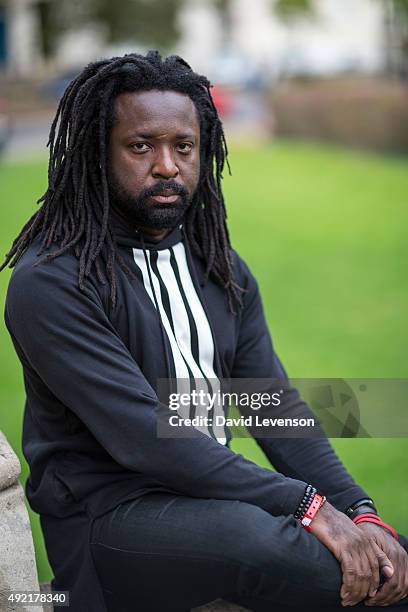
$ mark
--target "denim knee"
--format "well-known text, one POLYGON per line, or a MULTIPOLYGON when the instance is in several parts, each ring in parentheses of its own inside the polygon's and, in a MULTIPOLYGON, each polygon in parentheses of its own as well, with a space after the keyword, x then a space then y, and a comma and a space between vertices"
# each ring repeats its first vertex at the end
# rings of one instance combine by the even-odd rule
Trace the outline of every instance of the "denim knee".
POLYGON ((287 556, 286 543, 288 527, 296 519, 281 516, 275 517, 258 507, 245 502, 236 501, 232 503, 232 510, 224 527, 222 536, 224 551, 233 556, 234 561, 260 570, 269 568, 273 565, 274 559, 281 561, 287 556))
POLYGON ((237 501, 229 523, 226 527, 226 534, 230 540, 229 552, 236 562, 261 574, 272 576, 278 580, 290 580, 293 586, 320 590, 329 598, 338 598, 341 585, 341 575, 339 563, 328 549, 312 534, 305 531, 293 516, 272 516, 257 506, 237 501))

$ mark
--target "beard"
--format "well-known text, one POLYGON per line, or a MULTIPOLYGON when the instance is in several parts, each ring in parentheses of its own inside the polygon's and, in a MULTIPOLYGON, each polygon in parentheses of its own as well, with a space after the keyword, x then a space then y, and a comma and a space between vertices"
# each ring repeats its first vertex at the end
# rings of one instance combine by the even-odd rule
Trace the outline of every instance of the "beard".
POLYGON ((152 229, 173 229, 179 224, 191 204, 193 197, 189 193, 186 188, 172 180, 160 181, 152 187, 143 189, 136 198, 118 183, 115 177, 110 174, 108 179, 109 187, 109 195, 113 207, 117 209, 131 226, 135 228, 144 227, 152 229), (171 203, 160 203, 150 200, 151 196, 157 195, 166 190, 170 190, 179 196, 178 201, 171 203))

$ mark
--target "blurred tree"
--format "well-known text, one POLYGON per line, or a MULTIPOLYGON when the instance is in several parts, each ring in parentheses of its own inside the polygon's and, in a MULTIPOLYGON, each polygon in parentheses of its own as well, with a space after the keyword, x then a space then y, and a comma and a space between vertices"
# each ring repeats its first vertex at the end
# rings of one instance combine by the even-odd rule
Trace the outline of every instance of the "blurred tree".
POLYGON ((313 0, 275 0, 273 4, 273 8, 277 13, 280 16, 285 19, 291 18, 296 16, 303 15, 311 14, 313 11, 313 0))
MULTIPOLYGON (((270 0, 272 8, 281 18, 291 18, 300 15, 313 13, 313 0, 270 0)), ((232 4, 233 0, 213 0, 215 6, 219 11, 223 25, 223 30, 227 39, 229 38, 229 34, 232 26, 232 4)))
POLYGON ((73 0, 70 2, 62 2, 59 0, 40 0, 33 5, 37 9, 40 23, 40 34, 42 51, 44 58, 48 59, 52 57, 56 49, 58 40, 62 33, 69 30, 80 26, 92 21, 93 17, 92 12, 92 8, 93 0, 84 0, 81 2, 78 0, 73 0))
POLYGON ((385 4, 385 10, 384 14, 385 20, 385 26, 386 68, 389 73, 398 76, 408 83, 408 0, 379 0, 385 4))
POLYGON ((223 36, 224 40, 224 45, 228 46, 231 42, 232 24, 232 13, 231 0, 213 0, 216 8, 218 9, 221 20, 223 36))
POLYGON ((40 0, 36 5, 39 15, 41 27, 42 50, 45 58, 51 57, 55 50, 58 39, 63 32, 78 27, 94 23, 102 24, 106 28, 109 42, 131 41, 154 46, 162 50, 166 50, 177 40, 179 35, 176 18, 182 0, 122 0, 118 2, 110 0, 72 0, 66 3, 59 0, 40 0))
POLYGON ((408 15, 408 0, 394 0, 395 5, 397 6, 408 15))
POLYGON ((56 30, 53 26, 51 4, 48 0, 43 0, 37 3, 37 8, 40 26, 41 48, 42 53, 45 58, 47 58, 51 56, 55 46, 55 40, 56 30))
POLYGON ((154 45, 162 49, 168 49, 178 38, 179 34, 176 21, 177 14, 181 4, 181 0, 122 0, 118 2, 110 0, 92 0, 94 6, 93 13, 96 18, 107 26, 110 42, 116 42, 126 40, 132 40, 147 44, 154 45))

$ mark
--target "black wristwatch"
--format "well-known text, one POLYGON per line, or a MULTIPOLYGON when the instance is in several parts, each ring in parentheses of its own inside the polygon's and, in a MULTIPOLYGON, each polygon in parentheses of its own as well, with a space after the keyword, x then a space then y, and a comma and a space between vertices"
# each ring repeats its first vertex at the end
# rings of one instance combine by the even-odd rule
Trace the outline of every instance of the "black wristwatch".
POLYGON ((370 512, 371 513, 378 514, 377 510, 372 499, 370 498, 365 498, 356 502, 350 506, 345 510, 345 514, 352 520, 358 515, 364 513, 370 512))

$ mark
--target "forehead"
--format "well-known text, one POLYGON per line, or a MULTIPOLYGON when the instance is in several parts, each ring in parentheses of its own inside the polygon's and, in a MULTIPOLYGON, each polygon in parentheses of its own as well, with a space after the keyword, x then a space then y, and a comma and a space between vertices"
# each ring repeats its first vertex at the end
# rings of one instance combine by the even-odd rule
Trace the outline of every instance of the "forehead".
POLYGON ((186 128, 199 134, 199 122, 196 107, 188 95, 173 91, 150 90, 138 92, 127 92, 118 95, 114 102, 115 129, 128 131, 135 130, 146 132, 186 128))

